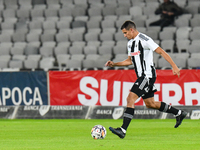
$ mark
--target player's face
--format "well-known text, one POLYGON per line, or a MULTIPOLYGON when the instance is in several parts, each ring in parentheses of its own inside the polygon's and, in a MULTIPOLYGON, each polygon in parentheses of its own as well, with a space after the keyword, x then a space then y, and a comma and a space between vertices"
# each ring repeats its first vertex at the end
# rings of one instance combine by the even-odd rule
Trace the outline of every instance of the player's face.
POLYGON ((128 30, 127 31, 124 27, 124 29, 122 29, 122 33, 124 34, 124 38, 125 37, 129 40, 133 38, 133 29, 131 28, 128 30))

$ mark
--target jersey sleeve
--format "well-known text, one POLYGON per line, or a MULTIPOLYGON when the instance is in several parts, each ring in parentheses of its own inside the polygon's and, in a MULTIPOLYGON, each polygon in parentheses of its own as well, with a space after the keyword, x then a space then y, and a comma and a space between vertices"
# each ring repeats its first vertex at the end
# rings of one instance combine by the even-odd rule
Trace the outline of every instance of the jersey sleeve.
POLYGON ((153 41, 153 39, 149 38, 149 41, 148 39, 147 44, 150 50, 151 49, 153 51, 154 51, 160 46, 158 44, 153 41))

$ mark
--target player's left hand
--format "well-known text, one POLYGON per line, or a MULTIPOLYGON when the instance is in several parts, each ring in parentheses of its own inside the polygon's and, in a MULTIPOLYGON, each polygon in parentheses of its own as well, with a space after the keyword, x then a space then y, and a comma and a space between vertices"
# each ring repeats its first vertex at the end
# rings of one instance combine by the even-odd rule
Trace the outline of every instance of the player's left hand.
POLYGON ((178 76, 179 79, 180 75, 180 69, 177 67, 173 68, 172 67, 173 74, 178 76))

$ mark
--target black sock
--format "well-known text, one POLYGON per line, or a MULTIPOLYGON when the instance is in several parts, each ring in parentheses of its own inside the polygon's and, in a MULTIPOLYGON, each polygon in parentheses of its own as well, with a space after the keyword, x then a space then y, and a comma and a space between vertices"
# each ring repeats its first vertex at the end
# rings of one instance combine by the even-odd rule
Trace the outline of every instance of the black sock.
POLYGON ((161 108, 160 106, 159 111, 164 112, 171 113, 175 115, 177 115, 179 111, 179 110, 175 108, 170 105, 165 104, 167 103, 161 102, 161 108))
POLYGON ((131 108, 127 107, 125 113, 124 111, 123 124, 121 127, 126 130, 127 130, 128 127, 133 117, 134 113, 134 108, 131 108))

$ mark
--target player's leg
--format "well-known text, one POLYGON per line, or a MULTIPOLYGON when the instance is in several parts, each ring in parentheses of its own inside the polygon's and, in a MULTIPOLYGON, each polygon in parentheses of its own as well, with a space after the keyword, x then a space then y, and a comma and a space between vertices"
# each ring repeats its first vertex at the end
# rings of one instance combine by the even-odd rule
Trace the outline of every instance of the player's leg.
POLYGON ((147 108, 157 109, 158 110, 162 112, 171 113, 175 115, 176 117, 176 123, 174 127, 176 128, 181 124, 183 119, 186 117, 187 113, 181 110, 177 109, 174 107, 163 102, 156 101, 155 102, 154 97, 152 97, 144 99, 145 104, 147 108))
POLYGON ((120 128, 116 128, 110 127, 109 128, 113 133, 117 135, 121 138, 124 138, 126 133, 126 131, 133 117, 134 113, 134 106, 135 108, 134 104, 135 102, 138 98, 137 94, 136 94, 132 92, 130 92, 127 98, 127 107, 124 113, 123 122, 122 126, 120 128))
POLYGON ((134 84, 131 89, 131 91, 128 96, 127 99, 127 105, 126 109, 124 113, 123 122, 122 126, 120 128, 116 128, 110 127, 109 128, 113 133, 117 135, 121 138, 124 138, 126 133, 126 131, 134 115, 134 106, 135 108, 134 104, 137 99, 142 95, 146 92, 145 91, 144 89, 147 85, 148 87, 148 79, 144 77, 139 77, 141 78, 138 78, 134 84))

